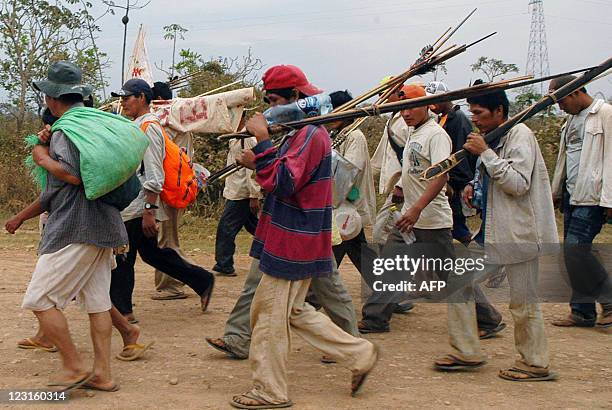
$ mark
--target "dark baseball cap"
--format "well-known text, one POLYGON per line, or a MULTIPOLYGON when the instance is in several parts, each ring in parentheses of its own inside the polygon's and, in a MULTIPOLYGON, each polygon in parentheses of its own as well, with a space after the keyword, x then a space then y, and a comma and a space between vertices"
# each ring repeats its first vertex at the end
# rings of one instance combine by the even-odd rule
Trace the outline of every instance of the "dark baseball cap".
POLYGON ((143 94, 151 99, 153 98, 153 93, 152 89, 146 81, 142 79, 138 78, 133 78, 124 83, 120 91, 115 92, 111 92, 112 97, 127 97, 127 96, 143 94))

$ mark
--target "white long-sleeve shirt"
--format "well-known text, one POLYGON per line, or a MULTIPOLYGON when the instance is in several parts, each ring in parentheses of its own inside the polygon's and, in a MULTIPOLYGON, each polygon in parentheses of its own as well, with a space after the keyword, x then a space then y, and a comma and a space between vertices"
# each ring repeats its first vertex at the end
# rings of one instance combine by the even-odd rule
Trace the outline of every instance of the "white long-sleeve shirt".
MULTIPOLYGON (((224 198, 231 200, 240 200, 252 198, 261 198, 262 196, 260 187, 253 178, 253 171, 243 167, 241 170, 237 171, 225 179, 225 187, 223 193, 224 198)), ((229 150, 226 163, 228 166, 236 163, 236 157, 241 154, 243 149, 250 149, 257 145, 257 139, 252 137, 243 140, 233 139, 229 141, 229 150), (244 142, 244 147, 242 142, 244 142)))
POLYGON ((388 195, 395 185, 401 186, 401 182, 400 177, 402 168, 395 152, 389 142, 389 138, 393 138, 393 141, 403 148, 412 130, 412 127, 408 127, 399 112, 396 115, 387 122, 383 135, 376 150, 371 159, 371 164, 374 175, 379 174, 379 194, 384 195, 388 195))
POLYGON ((357 167, 360 171, 355 181, 355 185, 359 191, 359 199, 355 201, 355 206, 362 219, 362 223, 365 228, 374 222, 376 215, 376 197, 370 160, 367 143, 366 139, 362 131, 357 129, 349 134, 344 142, 338 148, 338 152, 345 158, 357 167))

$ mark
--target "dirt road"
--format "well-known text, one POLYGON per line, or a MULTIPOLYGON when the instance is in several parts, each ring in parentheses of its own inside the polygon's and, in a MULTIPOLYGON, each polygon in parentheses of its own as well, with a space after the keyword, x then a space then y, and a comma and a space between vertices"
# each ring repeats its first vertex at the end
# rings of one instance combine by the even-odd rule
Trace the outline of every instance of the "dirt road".
MULTIPOLYGON (((324 365, 319 362, 320 354, 297 337, 293 338, 290 360, 290 391, 296 409, 345 408, 545 408, 612 408, 612 332, 592 329, 560 329, 550 325, 550 319, 566 313, 566 306, 547 304, 544 308, 553 366, 560 375, 560 381, 549 383, 512 383, 497 378, 498 369, 512 364, 514 356, 511 318, 506 306, 500 307, 509 326, 499 337, 483 342, 490 364, 476 372, 453 374, 438 373, 432 369, 432 359, 448 351, 445 305, 419 305, 408 315, 394 316, 391 333, 366 337, 380 345, 383 354, 380 364, 357 399, 349 396, 350 373, 336 365, 324 365)), ((185 300, 159 302, 149 298, 153 287, 153 269, 138 262, 135 296, 135 312, 142 328, 142 341, 155 340, 156 344, 144 360, 128 363, 113 360, 113 372, 122 389, 115 393, 97 393, 91 397, 77 391, 68 408, 229 408, 228 401, 232 395, 246 391, 250 385, 249 362, 227 359, 204 343, 205 336, 221 336, 225 321, 240 291, 249 263, 248 256, 237 256, 238 278, 219 278, 209 313, 201 314, 195 293, 185 300)), ((58 354, 16 349, 17 339, 35 334, 36 323, 32 313, 20 309, 21 300, 36 261, 36 254, 31 240, 7 240, 5 236, 0 247, 0 294, 3 302, 0 317, 0 389, 22 389, 43 388, 60 364, 58 354)), ((73 336, 87 361, 93 357, 88 334, 87 318, 78 306, 70 306, 67 310, 73 336)), ((340 270, 355 299, 359 303, 359 275, 346 260, 340 270)), ((212 255, 196 251, 191 253, 197 262, 207 267, 212 266, 212 255)), ((121 350, 120 336, 115 332, 113 338, 113 353, 121 350)))

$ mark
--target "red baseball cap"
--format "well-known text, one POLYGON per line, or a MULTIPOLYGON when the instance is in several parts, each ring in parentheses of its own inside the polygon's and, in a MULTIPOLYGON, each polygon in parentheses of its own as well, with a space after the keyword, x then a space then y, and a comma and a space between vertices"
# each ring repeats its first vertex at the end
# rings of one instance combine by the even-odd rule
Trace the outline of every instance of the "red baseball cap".
POLYGON ((262 78, 264 85, 263 87, 264 91, 278 89, 291 88, 295 88, 307 96, 311 96, 319 94, 324 91, 310 84, 302 70, 293 65, 278 65, 270 68, 265 72, 262 78))

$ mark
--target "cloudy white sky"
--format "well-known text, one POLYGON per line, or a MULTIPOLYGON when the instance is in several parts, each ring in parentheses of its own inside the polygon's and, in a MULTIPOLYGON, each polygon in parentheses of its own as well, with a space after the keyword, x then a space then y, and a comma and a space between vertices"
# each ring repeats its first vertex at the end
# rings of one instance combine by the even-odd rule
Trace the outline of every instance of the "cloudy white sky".
MULTIPOLYGON (((131 52, 139 24, 147 28, 147 45, 151 62, 171 64, 172 42, 163 38, 163 26, 176 23, 188 29, 184 40, 179 40, 177 48, 189 48, 207 57, 245 55, 249 47, 268 66, 284 63, 294 64, 302 68, 313 83, 327 90, 346 88, 358 94, 370 88, 385 76, 402 72, 412 63, 423 46, 433 41, 447 28, 455 25, 476 6, 479 10, 451 40, 458 44, 469 43, 493 31, 499 32, 496 36, 448 62, 448 74, 443 79, 453 88, 463 87, 478 76, 470 71, 469 65, 481 56, 491 56, 518 65, 523 73, 526 65, 531 19, 527 0, 436 0, 420 1, 398 0, 314 0, 306 1, 264 0, 250 1, 242 0, 205 1, 201 0, 152 0, 145 9, 131 11, 128 29, 128 57, 131 52)), ((612 0, 544 0, 550 67, 552 73, 596 64, 610 57, 612 37, 612 0)), ((119 87, 121 79, 121 53, 123 30, 120 12, 116 16, 107 15, 100 20, 102 32, 97 44, 111 57, 111 88, 119 87)), ((591 93, 601 91, 612 97, 612 75, 591 85, 591 93)), ((157 70, 155 80, 164 80, 164 74, 157 70)), ((103 9, 97 4, 94 14, 103 9)), ((114 0, 120 5, 126 0, 114 0)))

